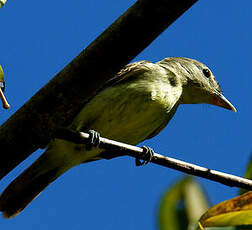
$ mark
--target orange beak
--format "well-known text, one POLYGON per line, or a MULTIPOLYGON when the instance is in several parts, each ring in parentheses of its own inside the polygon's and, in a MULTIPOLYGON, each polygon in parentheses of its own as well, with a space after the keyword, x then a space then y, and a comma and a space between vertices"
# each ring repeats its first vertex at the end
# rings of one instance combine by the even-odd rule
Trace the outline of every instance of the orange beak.
POLYGON ((214 105, 222 107, 226 109, 231 110, 235 112, 237 111, 235 107, 220 93, 216 91, 212 96, 213 96, 213 103, 214 105))

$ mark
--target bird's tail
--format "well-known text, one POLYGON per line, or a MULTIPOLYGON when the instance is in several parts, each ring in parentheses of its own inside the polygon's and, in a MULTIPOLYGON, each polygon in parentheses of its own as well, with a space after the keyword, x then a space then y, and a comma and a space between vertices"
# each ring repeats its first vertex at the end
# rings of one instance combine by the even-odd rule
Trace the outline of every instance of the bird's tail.
POLYGON ((28 168, 12 182, 9 185, 3 192, 0 197, 0 209, 3 213, 3 218, 10 218, 15 216, 18 214, 52 182, 65 171, 68 170, 61 164, 63 163, 52 162, 50 156, 50 149, 48 154, 48 150, 42 155, 28 168))

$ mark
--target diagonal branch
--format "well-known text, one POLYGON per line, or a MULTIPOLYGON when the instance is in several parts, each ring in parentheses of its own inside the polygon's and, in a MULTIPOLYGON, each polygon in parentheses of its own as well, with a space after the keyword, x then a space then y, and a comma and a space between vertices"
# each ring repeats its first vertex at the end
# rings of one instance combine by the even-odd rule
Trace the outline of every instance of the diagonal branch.
POLYGON ((0 127, 0 179, 38 148, 45 146, 49 141, 53 131, 56 127, 68 125, 89 99, 110 79, 126 64, 130 61, 145 48, 161 33, 196 2, 197 0, 139 0, 131 7, 109 27, 70 63, 16 112, 0 127))
MULTIPOLYGON (((156 153, 155 152, 151 162, 162 166, 170 168, 189 174, 205 178, 232 187, 237 187, 242 188, 248 190, 252 190, 252 180, 225 173, 218 171, 209 169, 204 167, 189 163, 169 157, 156 153)), ((124 155, 132 156, 133 157, 142 159, 143 149, 139 147, 119 142, 112 140, 106 138, 100 137, 100 141, 99 148, 100 148, 114 152, 124 155)), ((80 132, 75 132, 70 130, 64 129, 58 129, 57 133, 56 133, 55 137, 66 140, 76 143, 88 143, 90 142, 88 133, 80 132)))

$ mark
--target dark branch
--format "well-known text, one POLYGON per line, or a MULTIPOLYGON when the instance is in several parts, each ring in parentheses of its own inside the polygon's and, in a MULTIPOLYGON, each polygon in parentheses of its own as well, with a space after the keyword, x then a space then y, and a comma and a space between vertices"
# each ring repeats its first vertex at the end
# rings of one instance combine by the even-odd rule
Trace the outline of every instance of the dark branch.
POLYGON ((171 1, 163 0, 139 0, 121 16, 105 31, 47 84, 41 89, 24 105, 5 122, 0 128, 0 179, 4 176, 18 164, 40 147, 43 147, 48 142, 55 127, 64 126, 70 124, 73 118, 81 109, 88 100, 117 72, 145 48, 166 28, 198 0, 175 0, 171 1))
MULTIPOLYGON (((229 174, 213 170, 196 165, 179 160, 172 158, 156 153, 155 152, 153 158, 151 162, 159 165, 177 170, 189 174, 205 178, 232 187, 237 187, 242 188, 248 190, 252 190, 252 180, 247 179, 229 174)), ((100 137, 100 143, 99 148, 100 148, 121 154, 131 156, 137 158, 141 158, 143 152, 142 148, 130 145, 112 140, 105 138, 100 137)), ((56 133, 57 138, 68 140, 72 142, 79 143, 88 143, 89 139, 89 134, 81 132, 74 132, 66 129, 62 129, 56 133)), ((103 156, 110 159, 110 156, 103 156)))

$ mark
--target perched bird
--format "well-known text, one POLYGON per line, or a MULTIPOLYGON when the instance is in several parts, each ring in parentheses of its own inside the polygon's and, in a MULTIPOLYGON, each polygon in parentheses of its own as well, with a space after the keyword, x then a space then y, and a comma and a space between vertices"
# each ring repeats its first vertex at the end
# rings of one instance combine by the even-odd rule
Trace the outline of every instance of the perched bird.
MULTIPOLYGON (((141 61, 130 64, 126 66, 100 91, 86 104, 75 118, 69 128, 73 130, 84 131, 92 129, 98 131, 102 136, 135 145, 145 140, 155 136, 166 126, 173 116, 180 104, 206 103, 218 106, 234 111, 237 111, 232 104, 222 95, 220 87, 214 76, 207 66, 195 60, 178 57, 166 58, 156 64, 146 61, 141 61)), ((101 154, 105 151, 98 148, 89 148, 84 144, 78 144, 57 138, 51 140, 45 152, 27 169, 10 184, 0 196, 0 209, 3 213, 3 217, 13 217, 23 210, 36 196, 58 177, 71 168, 82 163, 91 161, 101 159, 101 154)))

